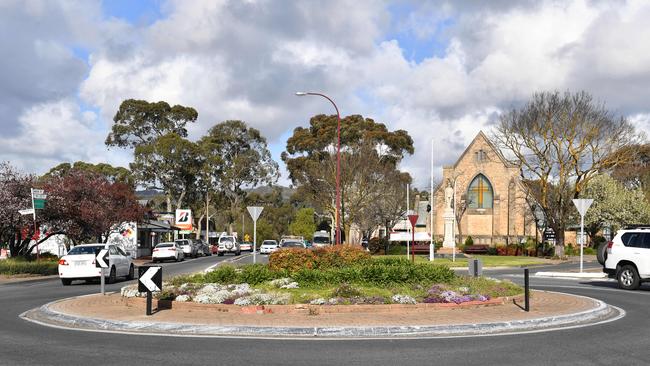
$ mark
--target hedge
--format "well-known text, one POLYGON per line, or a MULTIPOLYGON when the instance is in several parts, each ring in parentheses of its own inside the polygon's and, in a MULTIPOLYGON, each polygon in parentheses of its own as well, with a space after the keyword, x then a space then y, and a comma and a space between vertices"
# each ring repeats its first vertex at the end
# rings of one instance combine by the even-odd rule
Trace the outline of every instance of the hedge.
POLYGON ((372 260, 370 254, 358 246, 342 245, 336 245, 323 248, 313 249, 289 248, 276 251, 271 254, 269 258, 269 268, 274 271, 285 270, 292 272, 298 271, 304 269, 316 269, 325 270, 333 268, 340 268, 352 265, 360 265, 369 264, 372 260))
POLYGON ((11 259, 6 259, 4 260, 0 260, 0 274, 7 275, 27 274, 48 275, 56 275, 58 272, 58 262, 46 260, 38 261, 30 261, 11 259))

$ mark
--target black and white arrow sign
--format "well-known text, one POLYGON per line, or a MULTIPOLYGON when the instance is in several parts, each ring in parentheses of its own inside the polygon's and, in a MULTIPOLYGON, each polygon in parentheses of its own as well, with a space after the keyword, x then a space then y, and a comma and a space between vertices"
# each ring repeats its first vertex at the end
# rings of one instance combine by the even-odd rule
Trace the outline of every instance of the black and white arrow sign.
POLYGON ((143 266, 138 268, 139 272, 139 276, 138 289, 139 292, 150 292, 161 291, 162 285, 162 267, 158 266, 143 266))
POLYGON ((98 252, 97 252, 95 260, 96 268, 108 268, 109 266, 109 250, 107 249, 103 249, 98 252))

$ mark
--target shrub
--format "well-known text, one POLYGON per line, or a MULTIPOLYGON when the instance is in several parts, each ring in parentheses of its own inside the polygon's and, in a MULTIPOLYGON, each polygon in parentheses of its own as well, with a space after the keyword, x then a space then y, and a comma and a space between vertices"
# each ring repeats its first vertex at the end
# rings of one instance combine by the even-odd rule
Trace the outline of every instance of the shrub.
POLYGON ((296 248, 284 249, 272 253, 269 259, 269 268, 274 271, 285 270, 291 272, 295 272, 304 269, 322 269, 339 268, 352 265, 361 265, 369 263, 372 259, 369 253, 365 251, 360 247, 347 245, 340 245, 312 250, 296 248))
POLYGON ((362 296, 362 292, 358 289, 354 287, 347 283, 344 283, 338 287, 332 292, 331 297, 338 297, 347 298, 358 297, 362 296))
POLYGON ((58 262, 45 260, 41 261, 28 261, 24 259, 12 258, 10 259, 0 260, 0 274, 9 275, 25 274, 48 275, 56 275, 58 272, 58 262))
POLYGON ((389 250, 387 254, 390 255, 397 255, 406 254, 406 246, 400 245, 401 244, 398 244, 390 246, 389 250))
POLYGON ((464 243, 465 246, 469 246, 474 244, 473 239, 471 236, 467 236, 464 242, 464 243))
POLYGON ((381 250, 385 248, 386 243, 381 239, 377 237, 374 237, 369 240, 368 247, 370 253, 375 254, 379 253, 381 250))
POLYGON ((241 271, 237 275, 237 282, 242 283, 247 283, 253 285, 259 284, 268 281, 273 280, 276 276, 270 271, 269 267, 263 264, 254 264, 250 265, 246 265, 241 267, 241 271))
POLYGON ((497 247, 489 247, 488 250, 487 254, 490 255, 497 255, 498 253, 497 251, 497 247))
POLYGON ((238 278, 238 274, 233 266, 225 265, 223 266, 219 266, 215 269, 213 271, 209 272, 204 275, 204 282, 211 283, 220 283, 224 284, 236 282, 238 278))

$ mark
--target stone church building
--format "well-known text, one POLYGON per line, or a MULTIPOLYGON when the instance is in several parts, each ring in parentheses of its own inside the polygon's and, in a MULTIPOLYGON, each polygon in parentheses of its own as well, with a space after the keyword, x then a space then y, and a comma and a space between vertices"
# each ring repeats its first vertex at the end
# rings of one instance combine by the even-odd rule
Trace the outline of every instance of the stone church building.
POLYGON ((461 219, 454 222, 454 235, 458 244, 463 244, 467 236, 471 236, 474 244, 485 244, 490 245, 519 243, 527 237, 536 238, 535 219, 526 201, 526 192, 521 182, 518 168, 506 160, 500 151, 487 137, 483 132, 479 132, 453 166, 443 166, 443 179, 434 192, 432 208, 434 212, 433 217, 433 231, 435 240, 442 240, 444 233, 445 190, 447 186, 455 187, 452 203, 455 207, 456 217, 461 219))

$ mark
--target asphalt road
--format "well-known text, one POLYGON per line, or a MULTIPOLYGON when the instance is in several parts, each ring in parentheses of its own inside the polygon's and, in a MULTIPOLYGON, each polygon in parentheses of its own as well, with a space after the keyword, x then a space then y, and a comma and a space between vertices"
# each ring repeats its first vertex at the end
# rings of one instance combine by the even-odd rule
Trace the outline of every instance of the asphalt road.
MULTIPOLYGON (((63 287, 57 279, 42 281, 0 285, 0 365, 182 365, 419 365, 650 365, 650 286, 646 285, 639 291, 624 291, 617 289, 614 282, 530 278, 533 288, 571 293, 593 297, 622 308, 627 312, 627 316, 615 322, 590 327, 529 334, 445 339, 329 340, 316 339, 300 340, 228 339, 220 338, 171 337, 110 334, 64 330, 41 326, 19 319, 18 315, 27 310, 57 299, 100 291, 97 284, 63 287)), ((201 270, 218 262, 234 258, 214 256, 163 265, 165 276, 201 270)), ((491 276, 521 281, 521 270, 501 270, 485 273, 491 276)), ((108 290, 119 290, 126 282, 108 285, 108 290)), ((547 267, 543 270, 553 270, 575 265, 564 264, 555 268, 547 267)), ((251 262, 251 256, 243 255, 239 262, 251 262)))

